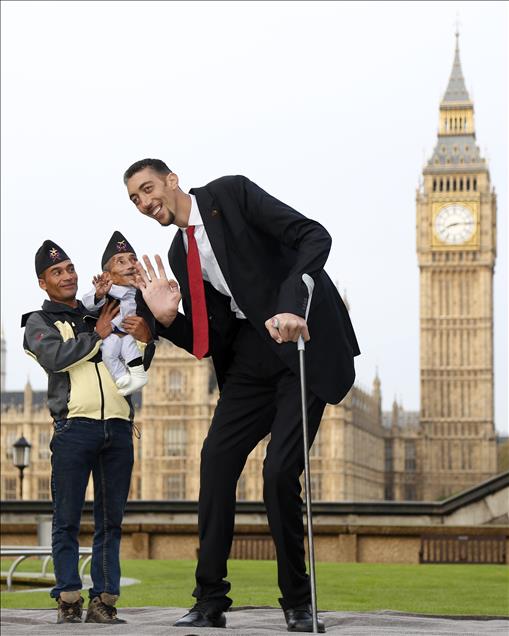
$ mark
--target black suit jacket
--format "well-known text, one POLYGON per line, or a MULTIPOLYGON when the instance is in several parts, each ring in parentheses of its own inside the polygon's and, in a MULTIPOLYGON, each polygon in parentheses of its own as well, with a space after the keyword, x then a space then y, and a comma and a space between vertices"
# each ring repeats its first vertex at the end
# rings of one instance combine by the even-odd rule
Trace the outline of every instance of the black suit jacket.
MULTIPOLYGON (((277 313, 289 312, 304 317, 308 298, 307 288, 302 281, 302 273, 310 274, 315 282, 308 322, 311 340, 306 344, 306 368, 308 388, 325 402, 338 403, 352 386, 355 376, 353 358, 360 353, 347 310, 335 286, 323 269, 330 250, 331 238, 323 227, 270 195, 244 176, 226 176, 218 179, 203 187, 189 190, 195 195, 206 231, 218 263, 238 306, 267 343, 294 373, 299 375, 299 363, 296 343, 277 344, 271 338, 263 323, 277 313)), ((238 322, 230 308, 230 299, 216 291, 209 283, 204 282, 209 322, 209 344, 218 382, 220 388, 232 356, 231 346, 238 322)), ((182 234, 179 230, 172 243, 168 255, 170 266, 180 286, 185 316, 180 313, 169 328, 157 324, 157 333, 192 353, 192 334, 191 307, 185 251, 182 234)))

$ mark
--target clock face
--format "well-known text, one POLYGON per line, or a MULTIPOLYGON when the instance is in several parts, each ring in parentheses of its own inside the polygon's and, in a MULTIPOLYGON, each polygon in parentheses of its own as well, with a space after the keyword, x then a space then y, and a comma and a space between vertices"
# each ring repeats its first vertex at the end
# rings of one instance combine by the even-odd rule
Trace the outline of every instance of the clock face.
POLYGON ((435 232, 438 238, 446 244, 457 245, 464 243, 472 237, 476 228, 475 220, 473 212, 467 207, 463 205, 454 203, 444 206, 439 212, 435 218, 435 232))

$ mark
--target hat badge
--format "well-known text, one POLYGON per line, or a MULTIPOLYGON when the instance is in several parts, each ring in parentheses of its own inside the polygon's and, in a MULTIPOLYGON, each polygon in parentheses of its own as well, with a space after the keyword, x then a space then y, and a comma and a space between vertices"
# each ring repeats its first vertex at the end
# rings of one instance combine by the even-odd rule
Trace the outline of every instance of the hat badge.
POLYGON ((49 251, 49 256, 54 263, 59 257, 60 259, 60 254, 58 250, 54 247, 50 250, 49 251))
POLYGON ((118 252, 127 251, 126 241, 124 240, 120 240, 122 241, 117 241, 116 246, 116 248, 118 252))

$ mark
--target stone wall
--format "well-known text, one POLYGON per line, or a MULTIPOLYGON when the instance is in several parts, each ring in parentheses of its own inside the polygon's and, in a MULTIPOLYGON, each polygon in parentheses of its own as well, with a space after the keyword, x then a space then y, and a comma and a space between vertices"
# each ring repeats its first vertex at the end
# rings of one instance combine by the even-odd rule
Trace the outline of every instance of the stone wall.
MULTIPOLYGON (((317 561, 328 562, 391 563, 418 563, 422 535, 448 535, 452 537, 470 535, 485 536, 503 535, 506 539, 506 562, 509 563, 509 526, 448 526, 342 525, 325 524, 315 527, 315 551, 317 561)), ((128 523, 124 523, 120 557, 127 559, 196 559, 198 546, 197 527, 195 523, 180 524, 172 523, 128 523)), ((37 545, 37 523, 2 523, 1 540, 2 545, 37 545)), ((266 523, 237 525, 234 542, 242 537, 265 541, 271 546, 272 542, 266 523)), ((82 524, 80 535, 80 545, 90 546, 92 542, 93 524, 87 521, 82 524)))

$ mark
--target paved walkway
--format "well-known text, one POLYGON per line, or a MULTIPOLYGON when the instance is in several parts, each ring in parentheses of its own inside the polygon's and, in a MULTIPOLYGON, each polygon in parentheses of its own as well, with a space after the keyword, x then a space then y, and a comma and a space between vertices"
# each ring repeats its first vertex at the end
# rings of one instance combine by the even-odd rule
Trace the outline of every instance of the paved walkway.
MULTIPOLYGON (((49 635, 55 636, 63 634, 70 636, 89 634, 111 635, 158 636, 173 634, 183 636, 264 636, 287 633, 283 615, 280 609, 266 608, 240 608, 227 613, 227 629, 211 629, 197 628, 189 629, 172 627, 173 622, 188 610, 176 608, 146 607, 119 609, 119 616, 128 620, 128 625, 112 626, 87 624, 75 625, 56 625, 56 610, 1 610, 1 626, 2 636, 49 635)), ((477 636, 482 635, 505 636, 509 635, 509 618, 482 619, 473 617, 463 618, 429 617, 388 611, 366 613, 352 612, 321 612, 328 634, 375 636, 384 635, 397 635, 406 636, 420 634, 441 636, 459 634, 463 636, 477 636)))

